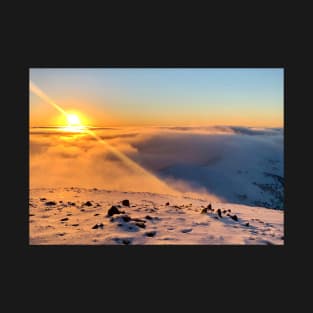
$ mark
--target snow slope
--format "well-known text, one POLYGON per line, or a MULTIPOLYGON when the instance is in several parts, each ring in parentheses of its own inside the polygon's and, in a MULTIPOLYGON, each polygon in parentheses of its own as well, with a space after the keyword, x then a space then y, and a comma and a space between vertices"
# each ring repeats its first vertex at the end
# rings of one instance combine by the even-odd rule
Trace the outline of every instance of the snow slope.
POLYGON ((211 203, 213 211, 201 212, 211 202, 206 199, 199 199, 182 196, 173 196, 161 194, 142 192, 125 192, 95 189, 72 188, 38 188, 30 190, 29 209, 29 244, 34 245, 102 245, 106 244, 173 245, 189 244, 200 245, 222 245, 226 244, 239 245, 264 245, 269 244, 282 245, 284 241, 284 211, 227 203, 211 203), (108 217, 108 211, 112 206, 117 206, 118 210, 125 212, 108 217), (122 205, 122 200, 130 200, 130 206, 122 205), (219 208, 222 213, 222 218, 216 213, 219 208), (234 214, 238 217, 238 221, 233 219, 234 214))

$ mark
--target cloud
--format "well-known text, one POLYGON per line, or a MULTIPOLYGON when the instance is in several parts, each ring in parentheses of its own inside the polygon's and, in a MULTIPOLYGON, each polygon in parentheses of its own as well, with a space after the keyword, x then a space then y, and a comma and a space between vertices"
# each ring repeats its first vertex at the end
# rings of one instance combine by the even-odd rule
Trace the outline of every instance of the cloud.
POLYGON ((236 202, 237 198, 246 195, 251 198, 265 198, 253 181, 267 183, 269 178, 263 175, 264 171, 283 176, 283 129, 273 128, 254 128, 227 126, 218 126, 214 127, 168 127, 132 128, 106 128, 96 129, 97 134, 110 145, 130 158, 153 174, 147 175, 126 163, 108 148, 89 135, 73 134, 69 136, 61 132, 42 129, 31 130, 30 139, 30 187, 80 186, 85 187, 94 187, 127 191, 144 191, 164 193, 168 191, 155 176, 159 178, 171 187, 178 191, 195 195, 205 196, 216 201, 223 201, 236 202))

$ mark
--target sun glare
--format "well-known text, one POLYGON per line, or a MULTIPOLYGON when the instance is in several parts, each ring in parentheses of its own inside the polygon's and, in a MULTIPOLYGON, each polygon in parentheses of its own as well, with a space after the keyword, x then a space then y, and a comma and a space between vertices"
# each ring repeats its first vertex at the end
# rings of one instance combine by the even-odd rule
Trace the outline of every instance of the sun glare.
POLYGON ((81 126, 81 123, 79 117, 75 114, 68 114, 67 117, 68 125, 71 126, 81 126))
POLYGON ((68 132, 83 132, 86 130, 85 121, 84 119, 80 118, 82 117, 77 114, 73 113, 66 113, 66 120, 67 126, 61 128, 65 131, 68 132), (84 120, 84 122, 82 121, 84 120))

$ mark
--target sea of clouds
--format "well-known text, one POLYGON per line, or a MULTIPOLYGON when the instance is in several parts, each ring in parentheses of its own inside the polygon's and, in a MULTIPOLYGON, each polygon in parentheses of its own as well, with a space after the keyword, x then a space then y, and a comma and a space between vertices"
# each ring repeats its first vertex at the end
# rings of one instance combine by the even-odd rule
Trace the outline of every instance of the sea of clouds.
POLYGON ((152 178, 154 175, 174 189, 184 193, 189 192, 200 195, 205 195, 216 201, 238 202, 239 197, 265 197, 260 189, 254 183, 266 183, 270 178, 263 173, 271 173, 283 177, 283 157, 284 139, 283 128, 257 128, 222 126, 210 127, 174 127, 108 128, 97 128, 93 130, 106 144, 100 142, 89 134, 69 133, 56 129, 34 128, 30 130, 30 187, 50 187, 75 186, 127 191, 141 191, 166 193, 165 189, 152 178), (119 151, 149 171, 152 175, 146 175, 126 163, 107 147, 109 146, 119 151))

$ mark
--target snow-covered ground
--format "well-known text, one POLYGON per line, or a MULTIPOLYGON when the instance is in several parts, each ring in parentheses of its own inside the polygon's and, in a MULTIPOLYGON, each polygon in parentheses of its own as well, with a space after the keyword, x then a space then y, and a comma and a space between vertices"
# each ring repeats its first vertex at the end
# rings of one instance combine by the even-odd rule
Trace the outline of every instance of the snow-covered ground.
POLYGON ((34 245, 104 245, 109 244, 136 245, 180 245, 184 244, 207 245, 222 245, 226 244, 239 245, 264 245, 271 244, 280 245, 284 244, 284 211, 227 203, 212 203, 206 199, 141 192, 126 192, 94 189, 72 188, 38 188, 30 190, 29 209, 29 244, 34 245), (112 206, 116 206, 117 210, 123 212, 109 217, 108 212, 112 206), (122 200, 129 200, 130 206, 122 205, 122 200), (218 208, 222 211, 221 218, 218 214, 218 208), (211 203, 212 210, 205 209, 211 203))

